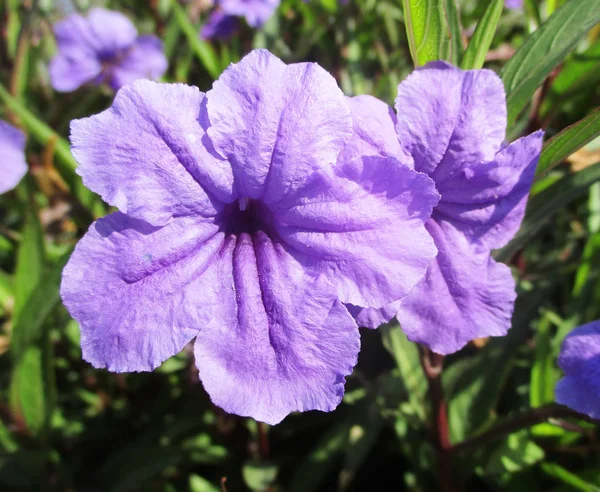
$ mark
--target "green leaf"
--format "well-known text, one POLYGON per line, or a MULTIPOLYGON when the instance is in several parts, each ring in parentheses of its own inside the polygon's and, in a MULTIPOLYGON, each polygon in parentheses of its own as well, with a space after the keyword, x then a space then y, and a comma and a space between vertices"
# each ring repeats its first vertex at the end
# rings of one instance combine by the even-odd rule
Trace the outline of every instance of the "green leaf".
POLYGON ((405 23, 411 55, 415 66, 421 66, 430 61, 439 60, 451 60, 451 54, 450 29, 447 21, 445 0, 403 0, 405 23))
POLYGON ((172 0, 171 4, 175 18, 180 27, 197 57, 208 73, 216 80, 221 72, 221 70, 216 52, 210 44, 199 38, 199 31, 191 22, 183 7, 179 5, 178 0, 172 0))
POLYGON ((550 73, 565 57, 568 53, 591 28, 600 21, 600 0, 570 0, 557 9, 554 13, 542 26, 531 35, 506 64, 502 72, 502 78, 504 82, 507 95, 508 115, 508 127, 512 126, 516 119, 539 86, 550 73))
POLYGON ((242 468, 242 475, 247 486, 254 492, 267 492, 273 485, 277 477, 278 471, 277 466, 271 463, 263 462, 247 462, 242 468))
POLYGON ((195 474, 191 474, 189 478, 189 492, 220 492, 220 488, 219 488, 204 478, 200 476, 195 474))
POLYGON ((425 420, 425 416, 424 403, 427 390, 427 382, 421 365, 418 347, 415 343, 409 341, 397 323, 393 325, 386 325, 380 328, 381 333, 384 346, 392 355, 401 374, 412 409, 421 420, 425 420))
POLYGON ((476 28, 463 57, 461 65, 461 69, 479 69, 483 67, 486 55, 492 43, 496 30, 497 25, 502 13, 504 5, 504 0, 492 0, 486 9, 476 28))
POLYGON ((11 347, 12 356, 14 360, 18 359, 27 347, 37 342, 41 336, 41 332, 42 324, 60 299, 59 291, 62 271, 72 252, 69 252, 63 255, 56 264, 52 266, 50 270, 42 275, 36 283, 32 278, 31 285, 32 289, 25 303, 21 314, 14 323, 12 332, 11 347))
POLYGON ((499 251, 495 257, 501 261, 507 261, 531 239, 547 222, 552 216, 572 201, 587 193, 591 184, 600 180, 600 163, 597 163, 576 173, 567 175, 537 195, 530 199, 524 220, 519 231, 510 243, 499 251))
POLYGON ((27 207, 25 214, 25 222, 17 254, 17 260, 14 278, 14 284, 15 304, 13 314, 13 323, 17 323, 23 309, 27 302, 32 291, 41 278, 44 264, 43 232, 38 218, 33 208, 27 207))
POLYGON ((463 51, 462 36, 462 26, 460 20, 459 10, 457 5, 456 0, 446 0, 446 12, 450 38, 450 55, 447 61, 451 61, 454 65, 459 66, 463 51))
POLYGON ((485 470, 487 475, 501 475, 506 472, 515 473, 535 464, 543 459, 545 455, 543 449, 541 448, 531 440, 527 431, 523 430, 508 436, 505 442, 496 448, 489 460, 485 470))
POLYGON ((44 430, 49 420, 51 407, 50 400, 50 393, 51 389, 48 385, 47 371, 52 371, 53 369, 42 344, 27 347, 17 363, 13 367, 9 396, 11 409, 16 414, 21 416, 32 433, 39 434, 44 430))
POLYGON ((540 465, 543 472, 570 487, 571 490, 578 490, 584 492, 600 492, 600 487, 584 480, 579 476, 571 472, 557 464, 545 462, 540 465))
POLYGON ((554 386, 556 382, 555 378, 554 361, 551 344, 551 323, 545 316, 538 324, 535 339, 535 356, 531 371, 530 390, 530 404, 533 409, 554 401, 554 386))
POLYGON ((539 162, 536 171, 536 175, 539 176, 547 172, 554 166, 560 163, 576 151, 600 135, 600 108, 598 108, 581 120, 566 128, 547 142, 543 147, 539 162))

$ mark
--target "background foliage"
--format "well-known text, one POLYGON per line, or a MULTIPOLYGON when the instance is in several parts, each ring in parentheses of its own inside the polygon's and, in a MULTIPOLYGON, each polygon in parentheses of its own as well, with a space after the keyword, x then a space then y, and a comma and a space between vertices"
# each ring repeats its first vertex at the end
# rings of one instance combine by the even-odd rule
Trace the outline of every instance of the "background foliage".
POLYGON ((27 131, 30 173, 16 190, 0 198, 0 490, 209 492, 222 490, 285 491, 431 490, 600 491, 600 448, 598 427, 553 404, 553 388, 560 375, 555 363, 562 338, 577 324, 600 318, 600 109, 600 0, 525 0, 524 10, 506 10, 502 0, 352 0, 345 6, 334 0, 283 0, 275 16, 258 32, 245 27, 229 42, 203 43, 197 34, 207 15, 200 0, 184 6, 174 0, 73 2, 82 11, 91 3, 126 12, 144 33, 157 32, 164 41, 170 68, 165 80, 193 83, 206 91, 223 69, 253 48, 266 47, 287 62, 314 60, 334 74, 346 95, 371 93, 392 104, 398 83, 416 66, 440 57, 466 68, 488 67, 502 74, 509 102, 509 139, 542 127, 552 139, 546 143, 523 226, 516 239, 496 256, 511 265, 519 282, 519 300, 508 337, 477 341, 445 360, 425 357, 425 372, 418 347, 408 341, 394 323, 377 331, 363 331, 359 365, 348 380, 345 400, 334 413, 294 414, 273 429, 223 412, 209 403, 187 349, 153 373, 118 375, 94 369, 81 359, 78 327, 61 304, 58 292, 61 270, 74 245, 94 218, 107 214, 107 206, 81 185, 67 141, 69 121, 108 108, 114 95, 106 88, 85 87, 71 94, 56 94, 49 85, 47 64, 55 49, 51 26, 72 3, 64 0, 1 0, 0 5, 0 115, 27 131))

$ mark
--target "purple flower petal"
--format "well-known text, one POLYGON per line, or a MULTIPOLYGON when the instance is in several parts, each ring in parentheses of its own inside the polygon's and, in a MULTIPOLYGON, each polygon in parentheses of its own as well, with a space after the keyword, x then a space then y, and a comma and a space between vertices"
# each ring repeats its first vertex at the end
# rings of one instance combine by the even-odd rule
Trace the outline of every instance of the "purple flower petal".
POLYGON ((374 97, 367 95, 346 98, 350 107, 354 130, 354 135, 347 143, 343 151, 344 159, 348 160, 356 156, 369 155, 384 155, 396 158, 409 167, 414 167, 412 157, 404 151, 400 145, 395 128, 397 119, 393 109, 385 103, 374 97))
POLYGON ((61 293, 64 304, 81 326, 81 342, 84 359, 99 368, 105 367, 116 372, 152 370, 169 357, 179 352, 211 318, 210 300, 202 302, 211 292, 212 277, 205 274, 220 246, 222 239, 213 223, 196 218, 175 218, 165 227, 156 227, 116 212, 95 222, 77 246, 63 273, 61 293))
POLYGON ((207 132, 217 152, 231 163, 236 182, 236 190, 241 197, 264 200, 268 203, 274 203, 301 186, 314 171, 334 164, 345 143, 352 136, 352 123, 347 102, 332 76, 313 62, 287 66, 280 60, 265 50, 255 50, 223 73, 207 94, 209 126, 207 132))
POLYGON ((565 377, 559 381, 556 387, 556 401, 593 418, 600 419, 600 321, 594 321, 574 329, 565 339, 562 345, 558 363, 565 373, 565 377))
POLYGON ((5 122, 0 119, 0 194, 4 193, 16 187, 27 172, 27 165, 24 152, 26 139, 24 134, 20 130, 5 122))
POLYGON ((75 58, 64 56, 60 54, 52 59, 49 66, 49 73, 52 86, 56 91, 63 92, 70 92, 75 90, 87 83, 96 79, 101 79, 102 66, 100 62, 94 58, 75 58))
POLYGON ((229 39, 239 26, 239 22, 237 16, 228 15, 222 9, 217 9, 211 13, 207 21, 203 26, 201 30, 200 37, 203 39, 221 39, 219 40, 229 39))
POLYGON ((504 87, 499 77, 489 70, 462 71, 445 62, 433 62, 415 71, 399 85, 396 106, 398 117, 397 130, 401 145, 414 157, 416 170, 430 175, 438 184, 464 166, 492 160, 501 147, 505 137, 506 109, 504 87))
POLYGON ((517 232, 524 216, 527 200, 542 147, 543 132, 539 131, 528 136, 521 138, 499 152, 492 161, 466 165, 458 169, 455 174, 441 182, 435 183, 443 198, 435 211, 434 216, 442 217, 451 222, 473 242, 481 244, 490 249, 503 247, 517 232))
POLYGON ((370 156, 339 163, 335 169, 316 172, 295 197, 274 213, 278 232, 284 241, 306 257, 303 261, 309 269, 323 274, 337 286, 339 299, 343 302, 365 307, 381 307, 406 295, 423 276, 429 264, 436 254, 436 249, 424 226, 439 198, 431 180, 425 175, 418 173, 390 158, 370 156))
POLYGON ((214 199, 229 199, 233 180, 230 167, 210 154, 201 143, 205 135, 198 117, 205 97, 197 88, 178 84, 160 84, 143 80, 139 80, 119 91, 111 108, 93 117, 73 121, 71 131, 72 151, 80 166, 77 171, 90 189, 100 194, 105 201, 131 216, 156 225, 164 225, 174 216, 197 214, 205 217, 215 215, 221 207, 214 199))
POLYGON ((119 12, 104 9, 95 7, 88 12, 87 18, 88 24, 93 36, 96 52, 101 55, 112 56, 116 53, 126 50, 133 45, 137 37, 137 30, 133 23, 126 16, 119 12))
POLYGON ((345 308, 336 300, 335 289, 323 278, 313 282, 288 252, 264 234, 252 237, 245 235, 227 243, 221 250, 216 286, 221 291, 219 309, 212 324, 198 333, 195 346, 196 361, 202 382, 214 403, 227 411, 275 425, 291 412, 315 409, 330 411, 338 405, 343 395, 344 377, 352 371, 361 344, 356 324, 345 308))
POLYGON ((168 67, 168 62, 163 50, 163 42, 154 36, 140 36, 135 42, 123 59, 110 73, 110 78, 109 82, 112 88, 117 90, 121 87, 137 79, 148 79, 155 80, 160 78, 166 71, 168 67))
POLYGON ((397 317, 404 331, 410 340, 424 344, 435 352, 442 354, 453 353, 475 338, 505 335, 509 329, 516 296, 515 284, 508 266, 493 261, 488 252, 474 249, 462 234, 449 223, 432 219, 426 224, 439 251, 437 257, 428 269, 425 277, 401 302, 397 317))
POLYGON ((248 24, 253 27, 257 28, 262 26, 273 14, 279 5, 280 0, 219 0, 218 5, 227 15, 245 17, 248 24))
POLYGON ((521 9, 523 6, 523 0, 505 0, 505 6, 506 8, 515 10, 516 9, 521 9))

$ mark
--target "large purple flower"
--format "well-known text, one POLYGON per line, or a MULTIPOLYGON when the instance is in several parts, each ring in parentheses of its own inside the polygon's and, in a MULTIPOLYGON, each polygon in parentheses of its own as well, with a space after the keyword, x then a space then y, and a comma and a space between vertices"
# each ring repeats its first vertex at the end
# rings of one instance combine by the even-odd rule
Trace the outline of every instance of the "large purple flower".
POLYGON ((294 410, 331 410, 342 400, 344 377, 352 371, 359 348, 359 332, 344 303, 377 308, 405 295, 422 277, 437 251, 424 225, 439 197, 430 179, 387 155, 399 146, 388 148, 377 132, 392 117, 383 103, 368 105, 344 97, 332 77, 314 62, 287 66, 267 51, 258 50, 225 71, 206 95, 193 86, 138 81, 121 89, 107 112, 72 123, 73 152, 85 184, 121 211, 96 222, 80 242, 64 272, 61 291, 65 305, 81 325, 83 357, 95 366, 119 372, 152 370, 195 337, 195 354, 201 380, 214 402, 228 411, 274 424, 294 410), (362 129, 359 123, 373 121, 373 126, 362 129))
POLYGON ((562 345, 558 363, 565 373, 565 377, 559 381, 556 387, 556 401, 593 418, 600 419, 600 321, 595 321, 579 327, 572 331, 565 339, 562 345))
POLYGON ((76 14, 72 14, 64 20, 55 24, 54 29, 59 52, 50 63, 50 76, 53 87, 58 91, 67 92, 75 90, 85 83, 101 84, 106 83, 116 90, 128 83, 139 78, 159 79, 167 69, 168 63, 163 52, 162 42, 156 36, 139 36, 135 27, 127 17, 120 13, 92 7, 87 17, 76 14))
POLYGON ((7 192, 17 186, 27 171, 27 167, 24 150, 25 146, 25 136, 20 130, 1 120, 0 121, 0 194, 7 192))
POLYGON ((249 25, 254 28, 260 28, 273 14, 279 5, 281 0, 217 0, 217 8, 210 16, 207 22, 201 32, 201 37, 205 39, 211 38, 220 39, 227 38, 234 32, 238 25, 237 20, 238 17, 244 17, 249 25))
POLYGON ((436 352, 446 354, 457 351, 474 338, 505 335, 510 326, 515 297, 515 284, 508 267, 493 260, 490 254, 492 250, 503 246, 514 236, 522 220, 528 195, 541 149, 543 135, 541 131, 520 139, 509 145, 505 145, 506 109, 505 94, 501 80, 490 70, 462 71, 444 62, 434 62, 416 71, 400 84, 396 105, 398 116, 396 130, 401 146, 413 157, 415 170, 428 174, 435 182, 441 198, 426 226, 433 237, 439 252, 424 278, 408 296, 381 310, 353 310, 360 325, 374 328, 396 315, 409 339, 426 345, 436 352))

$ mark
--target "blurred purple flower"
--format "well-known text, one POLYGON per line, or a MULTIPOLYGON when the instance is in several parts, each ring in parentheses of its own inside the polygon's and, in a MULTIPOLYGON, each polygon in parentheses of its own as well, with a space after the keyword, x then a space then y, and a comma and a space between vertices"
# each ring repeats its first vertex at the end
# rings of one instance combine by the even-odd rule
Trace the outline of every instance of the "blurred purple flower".
POLYGON ((0 194, 4 193, 16 187, 27 171, 27 167, 24 150, 25 146, 25 136, 20 130, 5 122, 0 119, 0 194))
POLYGON ((218 39, 222 40, 231 37, 239 26, 239 22, 238 17, 226 14, 222 10, 218 9, 211 13, 207 21, 202 28, 200 35, 202 39, 218 39))
POLYGON ((83 357, 93 365, 118 372, 152 370, 195 337, 195 355, 200 377, 213 402, 227 411, 275 424, 294 410, 333 410, 342 398, 345 379, 355 365, 360 343, 358 327, 343 303, 377 308, 405 295, 421 279, 437 251, 424 225, 439 197, 430 179, 386 154, 393 152, 405 160, 398 143, 383 142, 376 121, 392 117, 383 103, 362 104, 363 99, 346 99, 331 76, 315 63, 286 65, 267 51, 257 50, 226 70, 206 95, 193 86, 137 81, 117 93, 112 109, 72 123, 72 149, 85 184, 121 211, 97 221, 79 243, 64 271, 61 292, 65 305, 80 324, 83 357), (370 127, 360 128, 361 122, 372 122, 370 127))
POLYGON ((212 12, 207 22, 203 27, 200 34, 203 39, 225 39, 231 36, 235 31, 238 26, 237 17, 244 17, 249 25, 254 28, 259 28, 269 19, 280 4, 280 0, 218 0, 216 4, 218 8, 212 12))
POLYGON ((523 6, 523 0, 505 0, 505 6, 506 8, 515 10, 516 9, 521 9, 523 6))
POLYGON ((444 62, 434 62, 416 71, 400 84, 396 104, 398 119, 396 130, 401 146, 413 157, 415 170, 428 174, 435 182, 441 198, 426 226, 433 237, 439 252, 423 280, 404 298, 381 310, 352 310, 361 326, 374 328, 396 316, 410 340, 425 344, 438 354, 454 353, 475 338, 505 335, 510 327, 515 298, 515 283, 508 267, 491 259, 491 250, 502 247, 513 237, 520 225, 542 145, 543 132, 539 131, 509 145, 505 145, 506 105, 503 84, 499 77, 489 70, 462 71, 444 62))
POLYGON ((558 382, 556 388, 556 401, 590 417, 600 420, 600 321, 595 321, 574 329, 564 340, 558 362, 566 376, 558 382))
POLYGON ((85 83, 101 84, 106 82, 115 90, 132 81, 141 78, 157 79, 163 75, 168 65, 163 49, 162 43, 156 36, 139 36, 135 27, 127 17, 120 13, 93 7, 89 12, 87 18, 75 13, 53 25, 58 47, 58 53, 51 62, 49 67, 51 82, 56 91, 67 92, 75 90, 85 83))

